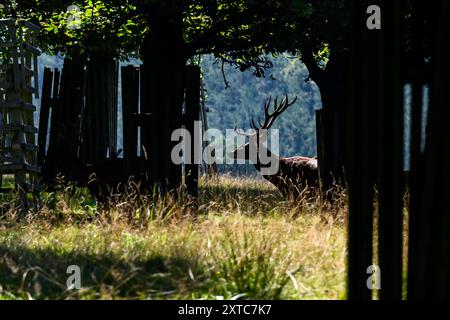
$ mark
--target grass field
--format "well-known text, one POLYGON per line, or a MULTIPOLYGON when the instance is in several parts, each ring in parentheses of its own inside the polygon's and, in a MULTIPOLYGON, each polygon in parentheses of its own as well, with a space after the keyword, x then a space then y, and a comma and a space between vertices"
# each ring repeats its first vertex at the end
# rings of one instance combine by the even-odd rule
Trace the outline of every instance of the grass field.
POLYGON ((19 219, 12 202, 3 197, 0 209, 0 299, 237 299, 345 299, 345 272, 346 236, 345 201, 339 202, 331 208, 324 207, 314 197, 295 204, 283 199, 271 185, 262 180, 222 177, 211 181, 202 180, 198 211, 193 212, 187 205, 152 196, 146 197, 134 193, 112 199, 110 208, 99 208, 86 191, 69 187, 41 195, 41 208, 24 219, 19 219), (71 264, 81 267, 81 290, 67 290, 66 281, 71 274, 66 271, 71 264))

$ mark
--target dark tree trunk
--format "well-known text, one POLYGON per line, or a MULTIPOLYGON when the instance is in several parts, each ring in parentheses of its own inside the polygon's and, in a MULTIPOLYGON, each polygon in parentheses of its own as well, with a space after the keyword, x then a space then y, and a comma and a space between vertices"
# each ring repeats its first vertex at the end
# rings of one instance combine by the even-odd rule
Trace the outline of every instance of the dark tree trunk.
POLYGON ((340 184, 344 182, 344 154, 345 150, 344 141, 344 129, 345 109, 347 89, 345 88, 346 60, 346 55, 334 55, 330 59, 325 70, 315 74, 311 73, 311 78, 315 81, 319 88, 321 95, 322 104, 321 117, 322 128, 319 129, 322 134, 318 136, 318 143, 321 147, 318 153, 320 176, 323 188, 327 190, 336 183, 340 184))
POLYGON ((173 164, 170 157, 173 144, 171 137, 172 131, 181 127, 183 98, 184 93, 183 86, 179 83, 182 81, 187 59, 186 48, 183 38, 183 27, 182 14, 175 12, 165 12, 154 9, 149 17, 150 31, 143 43, 143 70, 141 104, 141 114, 149 114, 141 128, 141 142, 147 170, 150 180, 160 186, 162 192, 172 191, 180 186, 182 173, 180 165, 173 164))

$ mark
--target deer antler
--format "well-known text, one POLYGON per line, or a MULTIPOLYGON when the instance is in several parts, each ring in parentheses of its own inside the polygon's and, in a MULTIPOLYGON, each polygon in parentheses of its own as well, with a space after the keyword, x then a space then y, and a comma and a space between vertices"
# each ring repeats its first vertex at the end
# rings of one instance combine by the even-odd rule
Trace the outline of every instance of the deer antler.
POLYGON ((268 101, 264 104, 264 122, 262 123, 258 119, 259 128, 255 123, 253 118, 251 122, 251 127, 255 130, 265 129, 269 129, 273 124, 278 117, 292 105, 297 101, 297 97, 290 103, 287 94, 283 99, 279 105, 278 102, 278 98, 274 99, 273 107, 273 111, 270 113, 270 106, 272 101, 272 97, 269 97, 268 101))
POLYGON ((274 98, 273 110, 274 111, 270 112, 270 108, 272 100, 272 96, 271 95, 264 105, 264 120, 263 124, 259 118, 258 121, 259 126, 256 124, 254 118, 251 119, 250 126, 251 128, 256 131, 255 133, 247 133, 243 131, 236 127, 235 126, 235 131, 237 134, 249 137, 255 135, 257 131, 263 129, 269 129, 273 124, 278 117, 292 105, 297 101, 297 97, 290 103, 287 94, 283 99, 279 105, 278 102, 278 98, 274 98))

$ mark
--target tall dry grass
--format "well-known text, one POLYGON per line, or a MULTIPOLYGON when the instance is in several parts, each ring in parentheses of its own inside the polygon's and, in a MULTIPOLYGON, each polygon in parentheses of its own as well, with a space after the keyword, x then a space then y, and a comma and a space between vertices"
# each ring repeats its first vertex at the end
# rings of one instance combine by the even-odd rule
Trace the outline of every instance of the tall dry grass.
POLYGON ((263 180, 222 176, 212 180, 201 179, 199 205, 195 211, 184 199, 160 198, 156 193, 140 194, 131 186, 126 194, 119 195, 112 193, 108 205, 100 207, 86 190, 62 185, 56 192, 42 193, 39 208, 29 213, 26 219, 19 219, 13 200, 4 198, 0 207, 0 297, 6 299, 30 299, 66 298, 83 299, 205 299, 230 298, 253 299, 337 299, 345 296, 346 204, 344 192, 333 206, 325 205, 311 192, 297 203, 284 199, 272 185, 263 180), (68 265, 79 265, 82 271, 82 288, 78 290, 66 290, 67 270, 68 265))

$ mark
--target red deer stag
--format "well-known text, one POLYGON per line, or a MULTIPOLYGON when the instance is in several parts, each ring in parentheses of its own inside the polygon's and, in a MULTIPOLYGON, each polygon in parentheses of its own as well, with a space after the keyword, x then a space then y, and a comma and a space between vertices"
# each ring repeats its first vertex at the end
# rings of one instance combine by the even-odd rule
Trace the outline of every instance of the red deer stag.
POLYGON ((258 121, 259 126, 255 124, 254 118, 251 122, 252 133, 245 133, 235 128, 236 133, 249 137, 249 141, 234 151, 232 155, 233 159, 240 159, 251 160, 250 151, 256 151, 256 162, 252 161, 255 168, 259 171, 264 167, 263 163, 260 158, 260 155, 267 155, 267 157, 278 162, 279 166, 278 173, 271 175, 263 175, 264 178, 276 186, 284 196, 297 198, 302 192, 309 187, 314 187, 318 182, 318 167, 317 158, 313 158, 298 156, 285 158, 275 154, 266 148, 260 140, 263 135, 262 130, 268 130, 279 116, 297 101, 296 97, 291 103, 286 95, 279 105, 276 98, 273 104, 273 111, 269 110, 272 100, 271 96, 264 106, 264 122, 258 121))

